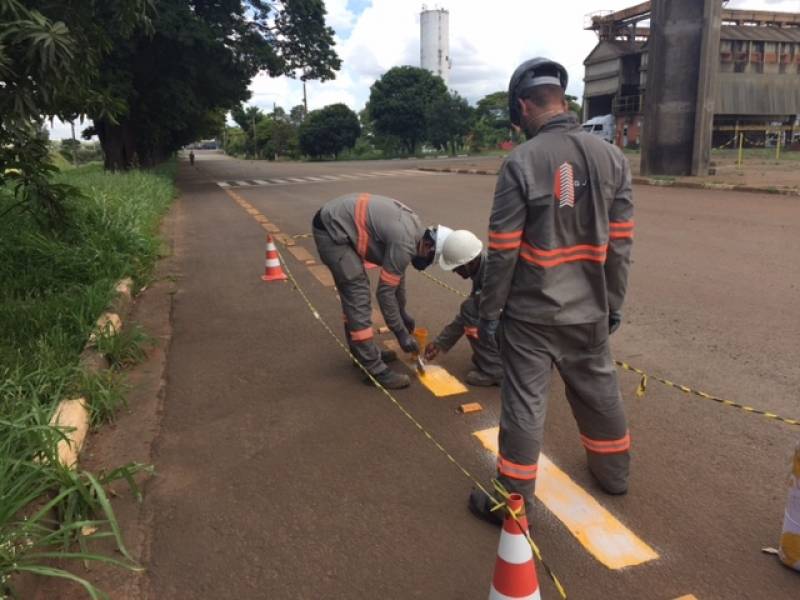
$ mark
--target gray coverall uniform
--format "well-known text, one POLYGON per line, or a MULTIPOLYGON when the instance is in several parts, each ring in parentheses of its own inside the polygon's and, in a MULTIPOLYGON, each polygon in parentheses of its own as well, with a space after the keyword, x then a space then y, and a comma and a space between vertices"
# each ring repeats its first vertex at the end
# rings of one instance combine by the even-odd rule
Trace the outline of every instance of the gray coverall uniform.
POLYGON ((473 352, 472 361, 477 369, 499 381, 503 374, 500 356, 496 344, 479 339, 478 330, 478 309, 486 262, 486 254, 484 251, 479 268, 471 278, 473 283, 470 296, 462 302, 459 313, 452 322, 445 327, 434 340, 434 344, 444 351, 449 351, 460 339, 462 335, 466 335, 473 352))
POLYGON ((587 454, 588 466, 603 488, 614 494, 627 491, 630 439, 616 372, 608 344, 609 311, 620 311, 625 296, 633 234, 633 213, 630 168, 620 149, 582 130, 574 115, 564 114, 552 118, 532 139, 516 148, 505 160, 498 178, 490 221, 489 250, 479 311, 481 319, 501 320, 498 335, 504 370, 497 477, 509 490, 521 493, 531 509, 552 367, 558 368, 587 454))
POLYGON ((370 296, 370 284, 364 265, 365 260, 382 266, 376 295, 386 324, 397 337, 412 333, 408 331, 411 321, 405 310, 406 301, 404 271, 417 251, 417 245, 424 232, 418 216, 410 209, 399 201, 386 197, 364 193, 341 196, 330 201, 323 206, 314 220, 313 235, 321 261, 330 269, 340 296, 345 320, 345 331, 351 351, 372 375, 378 375, 388 368, 380 358, 380 351, 373 338, 370 296))

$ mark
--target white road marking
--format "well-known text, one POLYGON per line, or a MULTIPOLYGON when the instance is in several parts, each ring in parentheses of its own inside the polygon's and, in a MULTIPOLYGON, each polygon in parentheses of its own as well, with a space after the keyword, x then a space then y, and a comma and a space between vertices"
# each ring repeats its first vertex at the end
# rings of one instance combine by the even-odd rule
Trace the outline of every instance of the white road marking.
POLYGON ((245 187, 253 185, 250 182, 242 180, 238 180, 234 182, 240 186, 245 186, 245 187))
POLYGON ((254 179, 253 182, 259 185, 270 185, 270 182, 258 179, 254 179))
POLYGON ((219 181, 221 182, 217 182, 218 186, 222 188, 226 188, 231 187, 229 182, 224 181, 219 181))

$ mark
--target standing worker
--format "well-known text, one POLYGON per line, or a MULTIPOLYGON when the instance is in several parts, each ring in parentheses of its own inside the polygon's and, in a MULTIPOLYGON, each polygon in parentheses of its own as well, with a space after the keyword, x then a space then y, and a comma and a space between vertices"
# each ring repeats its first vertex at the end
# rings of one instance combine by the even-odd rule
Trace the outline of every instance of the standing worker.
MULTIPOLYGON (((610 352, 608 336, 619 327, 627 283, 634 227, 630 167, 619 149, 584 131, 564 100, 568 77, 563 65, 538 57, 519 65, 509 83, 510 122, 524 130, 528 141, 509 154, 499 173, 489 225, 489 249, 479 310, 481 338, 490 340, 498 336, 504 372, 497 469, 499 482, 509 491, 521 493, 531 511, 552 368, 558 369, 586 451, 589 470, 606 493, 625 494, 628 487, 630 437, 615 368, 610 352)), ((496 523, 501 515, 489 511, 492 503, 481 493, 473 491, 468 505, 476 515, 496 523)))
POLYGON ((401 389, 411 384, 408 375, 393 372, 385 363, 397 359, 392 351, 380 351, 373 338, 369 282, 364 265, 364 260, 382 266, 376 295, 386 324, 396 337, 401 348, 407 353, 419 353, 419 348, 414 336, 415 320, 407 313, 404 272, 409 263, 419 270, 427 268, 437 255, 437 233, 439 247, 450 230, 444 226, 425 228, 412 210, 397 200, 381 196, 362 193, 342 196, 329 201, 315 215, 312 222, 314 238, 321 261, 330 269, 340 296, 345 320, 345 330, 351 352, 375 379, 387 389, 401 389))
POLYGON ((472 361, 475 368, 467 372, 466 383, 475 386, 493 386, 501 384, 503 374, 500 356, 494 339, 486 341, 479 338, 478 331, 479 314, 478 310, 485 263, 485 254, 482 243, 472 232, 465 230, 458 230, 451 233, 443 244, 439 264, 441 268, 447 271, 454 271, 463 278, 472 280, 472 289, 468 298, 462 302, 459 313, 425 349, 425 360, 433 360, 441 352, 448 352, 458 341, 465 334, 473 351, 472 361))
POLYGON ((195 161, 195 156, 193 150, 190 150, 189 156, 190 166, 193 166, 195 161))

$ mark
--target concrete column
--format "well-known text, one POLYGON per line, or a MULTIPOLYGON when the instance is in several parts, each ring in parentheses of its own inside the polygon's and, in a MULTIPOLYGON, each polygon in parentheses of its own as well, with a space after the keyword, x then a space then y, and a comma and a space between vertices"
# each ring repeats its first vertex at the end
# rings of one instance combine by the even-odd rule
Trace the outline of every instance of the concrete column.
POLYGON ((714 96, 718 69, 721 8, 720 0, 653 0, 652 5, 645 115, 642 139, 642 174, 676 175, 707 174, 714 109, 714 96))

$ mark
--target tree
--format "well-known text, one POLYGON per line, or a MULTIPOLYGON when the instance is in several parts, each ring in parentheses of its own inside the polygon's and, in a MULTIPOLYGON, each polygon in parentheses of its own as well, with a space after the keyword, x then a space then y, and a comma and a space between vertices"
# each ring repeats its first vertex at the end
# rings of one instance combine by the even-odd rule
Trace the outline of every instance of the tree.
POLYGON ((488 95, 478 101, 475 111, 475 122, 473 128, 473 145, 477 148, 495 147, 502 142, 511 139, 512 135, 508 104, 508 94, 504 91, 499 91, 488 95))
POLYGON ((279 156, 296 156, 298 152, 298 135, 297 130, 290 122, 269 116, 257 123, 256 128, 257 155, 273 160, 279 156))
POLYGON ((257 156, 257 144, 256 140, 258 124, 267 117, 257 106, 251 106, 245 107, 240 105, 235 107, 231 111, 231 116, 244 133, 246 141, 246 150, 249 155, 254 158, 257 156))
POLYGON ((430 106, 427 118, 429 124, 428 129, 428 137, 433 146, 446 151, 450 146, 450 150, 454 155, 457 148, 463 146, 465 136, 469 133, 473 118, 473 110, 469 105, 467 101, 456 93, 452 93, 442 97, 435 99, 430 106))
POLYGON ((582 113, 582 105, 578 102, 578 98, 575 96, 567 94, 565 97, 568 103, 570 111, 575 113, 580 120, 582 113))
POLYGON ((347 148, 353 148, 361 132, 361 128, 356 114, 344 104, 339 103, 327 106, 320 110, 312 111, 305 122, 301 125, 299 133, 299 144, 303 153, 313 157, 319 157, 329 155, 336 157, 343 150, 347 148))
POLYGON ((302 124, 306 117, 306 111, 304 105, 300 104, 295 106, 290 110, 289 117, 289 121, 293 126, 298 127, 302 124))
POLYGON ((369 100, 370 112, 376 134, 395 136, 401 140, 408 153, 414 153, 419 142, 425 139, 428 128, 429 106, 436 100, 447 96, 447 89, 442 79, 421 68, 406 66, 392 68, 372 85, 369 100))
POLYGON ((77 195, 77 190, 63 184, 54 184, 49 180, 56 168, 52 165, 46 136, 41 135, 46 116, 58 116, 65 120, 72 120, 81 112, 80 107, 90 106, 110 114, 115 107, 112 101, 91 87, 96 66, 110 47, 111 35, 125 40, 138 27, 146 27, 150 0, 109 0, 103 3, 103 9, 110 21, 107 27, 88 26, 82 31, 73 31, 59 16, 65 6, 72 9, 71 14, 76 20, 85 17, 87 3, 76 0, 27 0, 24 5, 17 0, 0 0, 0 185, 12 183, 16 200, 5 212, 19 208, 29 211, 42 227, 53 228, 63 225, 66 217, 65 201, 69 195, 77 195))
MULTIPOLYGON (((332 79, 341 62, 334 52, 333 31, 325 25, 325 8, 322 0, 158 0, 158 10, 152 18, 152 33, 138 32, 128 41, 116 40, 112 51, 100 64, 98 82, 99 88, 113 97, 121 108, 115 119, 90 111, 97 133, 105 151, 107 168, 124 169, 131 165, 135 156, 142 165, 154 164, 182 146, 201 136, 197 123, 206 123, 209 112, 231 110, 249 97, 248 85, 258 71, 266 71, 270 76, 291 75, 302 70, 304 79, 332 79)), ((101 2, 90 2, 95 8, 102 23, 101 2)))

